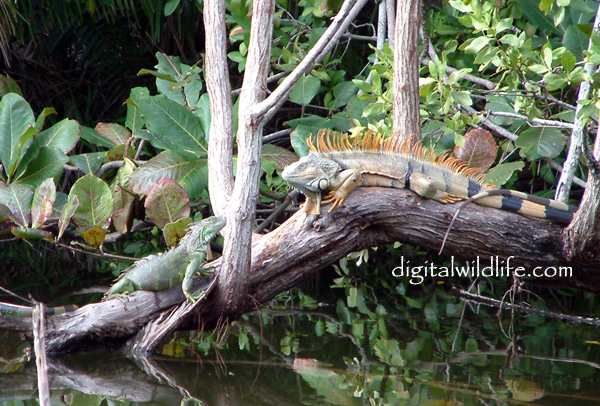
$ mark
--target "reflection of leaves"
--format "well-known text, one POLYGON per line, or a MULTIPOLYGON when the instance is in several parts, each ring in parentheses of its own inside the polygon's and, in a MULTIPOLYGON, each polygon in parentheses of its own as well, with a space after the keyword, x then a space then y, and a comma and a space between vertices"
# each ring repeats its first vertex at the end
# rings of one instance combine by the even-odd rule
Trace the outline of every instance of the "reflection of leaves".
POLYGON ((540 385, 536 382, 520 379, 516 380, 506 379, 506 384, 508 389, 511 393, 514 400, 524 402, 532 402, 540 399, 544 396, 544 392, 540 387, 540 385))

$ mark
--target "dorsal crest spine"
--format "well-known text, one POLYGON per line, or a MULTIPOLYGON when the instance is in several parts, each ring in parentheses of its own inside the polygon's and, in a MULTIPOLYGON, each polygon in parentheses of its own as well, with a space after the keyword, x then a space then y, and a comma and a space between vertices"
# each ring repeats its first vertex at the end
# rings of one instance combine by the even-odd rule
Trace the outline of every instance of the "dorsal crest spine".
POLYGON ((327 129, 328 130, 321 130, 313 140, 312 134, 307 140, 307 144, 311 152, 324 153, 350 151, 356 151, 405 154, 414 159, 431 162, 437 165, 445 166, 455 172, 469 177, 482 184, 490 188, 495 189, 494 185, 484 182, 485 175, 477 168, 468 166, 465 162, 451 156, 446 153, 438 154, 433 151, 422 146, 421 142, 413 142, 413 138, 408 138, 401 140, 400 137, 390 137, 386 139, 385 135, 368 130, 361 136, 351 137, 349 134, 327 129))

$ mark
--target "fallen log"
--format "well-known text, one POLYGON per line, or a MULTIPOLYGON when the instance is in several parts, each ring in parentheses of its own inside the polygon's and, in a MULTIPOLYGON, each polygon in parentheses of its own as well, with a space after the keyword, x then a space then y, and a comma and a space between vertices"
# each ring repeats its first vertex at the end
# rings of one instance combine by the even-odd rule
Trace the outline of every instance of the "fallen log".
MULTIPOLYGON (((219 321, 223 313, 242 313, 254 310, 258 304, 264 303, 351 252, 397 241, 416 245, 438 251, 457 205, 443 205, 432 200, 423 199, 408 191, 382 188, 359 188, 338 208, 329 214, 325 205, 322 216, 308 216, 299 211, 275 230, 265 235, 255 235, 253 240, 251 269, 248 275, 248 292, 239 309, 220 309, 215 307, 214 294, 219 288, 218 279, 213 289, 196 307, 193 313, 175 321, 179 328, 213 328, 219 321)), ((545 220, 533 219, 500 210, 470 205, 462 211, 449 236, 444 252, 458 260, 472 261, 478 257, 486 259, 497 256, 499 261, 506 261, 509 257, 511 266, 522 266, 526 270, 535 267, 572 267, 572 277, 560 280, 562 285, 585 288, 600 293, 600 257, 586 262, 568 262, 561 252, 561 239, 562 225, 545 220)), ((47 326, 47 344, 49 352, 75 351, 94 345, 108 345, 121 344, 166 310, 184 301, 180 286, 164 292, 135 292, 125 301, 117 300, 91 304, 71 313, 52 317, 47 326)), ((144 341, 153 342, 152 331, 146 331, 144 341)), ((220 261, 212 262, 218 272, 220 261)))

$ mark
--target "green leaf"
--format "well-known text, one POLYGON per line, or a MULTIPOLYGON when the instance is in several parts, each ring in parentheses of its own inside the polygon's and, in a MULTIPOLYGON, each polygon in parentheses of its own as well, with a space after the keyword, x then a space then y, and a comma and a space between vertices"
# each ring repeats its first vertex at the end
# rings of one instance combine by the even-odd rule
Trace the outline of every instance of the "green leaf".
POLYGON ((0 98, 4 96, 9 93, 14 93, 22 97, 22 92, 18 85, 13 79, 8 76, 0 75, 0 98))
POLYGON ((110 186, 113 200, 113 212, 112 219, 113 225, 117 231, 124 233, 127 232, 131 223, 136 197, 133 193, 129 192, 129 177, 136 167, 135 163, 129 159, 126 158, 122 166, 118 169, 117 174, 110 186))
POLYGON ((189 226, 192 221, 191 217, 185 217, 181 218, 175 222, 166 224, 163 229, 163 236, 168 247, 172 247, 176 245, 186 233, 189 226))
POLYGON ((520 133, 518 138, 515 143, 515 146, 521 148, 521 154, 531 160, 539 159, 541 157, 553 158, 559 155, 563 149, 566 142, 565 137, 560 129, 549 127, 532 127, 526 129, 520 133))
POLYGON ((80 126, 76 120, 64 119, 62 120, 46 130, 38 134, 35 138, 34 145, 53 147, 58 149, 67 155, 75 146, 79 140, 80 126))
POLYGON ((4 204, 0 203, 0 222, 10 221, 14 223, 15 224, 20 224, 21 222, 9 208, 4 204))
POLYGON ((116 145, 121 145, 126 144, 127 140, 131 137, 131 133, 124 127, 116 123, 98 123, 94 129, 103 137, 109 140, 116 145))
POLYGON ((207 166, 206 159, 199 159, 192 161, 185 160, 181 156, 170 150, 165 150, 134 171, 130 177, 130 187, 134 192, 142 194, 148 194, 154 184, 164 177, 172 178, 183 187, 191 198, 197 197, 206 187, 207 183, 207 166))
POLYGON ((309 76, 303 75, 300 79, 294 86, 292 90, 289 95, 290 100, 295 103, 305 106, 308 105, 317 94, 321 85, 321 81, 317 78, 313 76, 309 76))
POLYGON ((36 132, 41 132, 43 129, 45 122, 45 118, 51 115, 56 114, 57 114, 56 110, 53 108, 44 108, 36 120, 35 127, 36 132))
POLYGON ((0 163, 3 164, 5 172, 10 176, 12 176, 21 157, 21 150, 23 143, 23 137, 27 130, 33 127, 35 123, 32 109, 29 105, 22 97, 15 93, 8 93, 0 99, 0 163))
POLYGON ((351 98, 357 94, 358 89, 355 83, 351 81, 346 81, 337 84, 334 89, 334 98, 332 102, 331 108, 336 109, 340 108, 344 106, 349 102, 351 98))
POLYGON ((85 174, 90 173, 95 173, 99 169, 103 162, 106 154, 105 152, 98 152, 94 153, 89 153, 77 155, 73 155, 69 157, 71 163, 78 168, 85 174))
POLYGON ((113 148, 117 145, 112 141, 99 134, 95 129, 85 126, 81 126, 81 138, 89 142, 94 145, 101 147, 113 148))
POLYGON ((13 227, 11 231, 17 238, 39 240, 44 239, 52 242, 52 232, 45 230, 41 230, 30 228, 25 228, 21 227, 17 228, 13 227))
POLYGON ((195 116, 199 119, 203 133, 205 134, 205 140, 208 144, 209 139, 211 119, 210 104, 208 93, 204 93, 199 99, 194 112, 195 116))
POLYGON ((11 184, 7 185, 4 183, 0 182, 0 203, 7 207, 9 211, 13 213, 16 225, 27 228, 30 223, 30 211, 34 192, 32 187, 18 184, 11 184))
POLYGON ((143 127, 144 123, 141 112, 138 106, 139 100, 144 98, 149 97, 149 90, 144 87, 136 87, 130 90, 130 98, 126 101, 127 107, 127 114, 125 123, 126 127, 130 129, 135 136, 137 131, 143 127))
POLYGON ((28 185, 35 187, 39 186, 44 180, 50 177, 58 179, 62 174, 64 170, 64 166, 68 161, 69 159, 63 152, 56 148, 48 147, 45 146, 40 148, 37 155, 27 166, 23 172, 19 174, 15 182, 28 185))
POLYGON ((513 162, 503 163, 496 166, 489 171, 485 179, 485 182, 492 183, 498 188, 505 184, 508 181, 515 171, 521 170, 525 166, 525 162, 520 161, 513 162))
POLYGON ((145 201, 144 206, 150 219, 160 228, 163 229, 167 223, 173 223, 182 218, 190 216, 190 205, 189 198, 185 190, 175 181, 167 177, 164 177, 153 185, 145 201))
POLYGON ((53 210, 53 204, 56 198, 56 187, 53 178, 48 178, 39 185, 36 189, 33 196, 31 212, 32 222, 32 228, 37 228, 44 224, 47 219, 51 217, 53 210))
POLYGON ((62 209, 61 215, 58 221, 59 231, 58 229, 57 241, 61 238, 70 222, 70 221, 73 216, 79 205, 79 200, 75 194, 69 194, 67 202, 62 209))
POLYGON ((262 158, 271 161, 275 163, 275 169, 281 170, 292 163, 298 160, 298 156, 294 153, 284 148, 271 144, 265 144, 262 148, 262 158))
POLYGON ((561 63, 564 69, 567 73, 570 73, 574 68, 576 63, 576 59, 571 52, 567 50, 567 51, 562 54, 561 57, 561 63))
POLYGON ((164 13, 165 17, 169 16, 175 11, 178 6, 180 2, 180 0, 168 0, 165 5, 164 8, 164 13))
POLYGON ((492 39, 484 36, 480 36, 475 38, 471 40, 467 40, 460 48, 464 50, 465 52, 475 54, 481 51, 485 47, 489 44, 492 39))
POLYGON ((190 111, 184 107, 161 95, 152 97, 141 101, 139 106, 143 113, 147 128, 156 135, 163 137, 168 137, 172 143, 179 145, 179 148, 198 157, 206 156, 207 150, 206 140, 199 119, 190 111))
POLYGON ((112 197, 108 185, 102 180, 92 174, 87 174, 76 181, 69 194, 69 199, 73 195, 77 197, 79 204, 73 215, 73 219, 79 227, 90 227, 97 226, 102 229, 107 229, 109 225, 113 207, 112 197))

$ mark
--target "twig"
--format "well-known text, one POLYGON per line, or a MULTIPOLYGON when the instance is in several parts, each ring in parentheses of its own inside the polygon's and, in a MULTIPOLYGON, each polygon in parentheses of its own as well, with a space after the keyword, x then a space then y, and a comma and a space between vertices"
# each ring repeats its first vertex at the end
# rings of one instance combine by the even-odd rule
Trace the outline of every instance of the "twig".
POLYGON ((534 118, 530 120, 526 115, 515 113, 496 111, 487 111, 486 113, 490 115, 504 117, 508 117, 522 119, 531 123, 532 124, 549 127, 555 127, 569 129, 574 129, 574 124, 553 120, 534 118))
POLYGON ((518 304, 512 304, 502 301, 477 294, 471 293, 461 289, 454 289, 457 294, 464 300, 477 302, 492 307, 514 310, 526 313, 536 314, 566 321, 572 324, 578 325, 583 324, 595 326, 600 326, 600 318, 576 316, 538 309, 518 304))
MULTIPOLYGON (((579 159, 582 152, 583 136, 584 138, 583 127, 583 120, 578 116, 584 106, 578 102, 572 130, 568 154, 563 166, 564 170, 562 172, 558 182, 555 194, 555 199, 565 203, 568 199, 574 175, 579 163, 579 159)), ((577 101, 581 101, 587 99, 592 86, 592 82, 591 77, 596 66, 590 63, 585 63, 584 68, 585 73, 591 78, 580 84, 577 101)), ((592 30, 592 37, 597 34, 600 28, 600 6, 596 14, 592 30)), ((591 36, 588 45, 588 52, 592 44, 591 36)))
MULTIPOLYGON (((518 137, 517 135, 496 124, 492 122, 487 118, 483 117, 480 123, 485 127, 512 141, 516 141, 518 137)), ((563 168, 551 159, 547 157, 541 157, 549 166, 558 171, 562 172, 563 168)), ((577 177, 573 177, 573 182, 582 188, 586 188, 586 182, 581 179, 577 177)), ((480 114, 478 111, 469 106, 464 106, 462 105, 459 107, 471 114, 480 114)))

